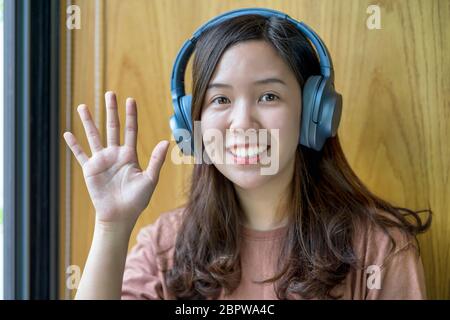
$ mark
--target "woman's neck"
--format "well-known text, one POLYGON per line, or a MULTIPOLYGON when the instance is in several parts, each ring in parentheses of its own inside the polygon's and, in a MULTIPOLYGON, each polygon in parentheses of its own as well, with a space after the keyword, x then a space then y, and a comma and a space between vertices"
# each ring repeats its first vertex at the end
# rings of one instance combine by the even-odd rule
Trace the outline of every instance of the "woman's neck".
POLYGON ((246 227, 258 230, 269 230, 286 225, 288 220, 288 213, 282 209, 288 199, 287 197, 290 184, 292 180, 294 169, 294 161, 293 161, 268 182, 254 189, 244 189, 236 185, 234 186, 245 215, 243 223, 246 227))

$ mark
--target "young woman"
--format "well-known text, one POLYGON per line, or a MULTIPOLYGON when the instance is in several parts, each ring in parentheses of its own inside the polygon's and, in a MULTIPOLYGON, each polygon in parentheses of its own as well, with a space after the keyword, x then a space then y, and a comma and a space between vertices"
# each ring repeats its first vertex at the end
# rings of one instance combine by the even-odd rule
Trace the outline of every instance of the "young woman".
POLYGON ((275 174, 261 175, 262 153, 257 156, 258 163, 241 162, 221 163, 211 154, 212 163, 195 164, 188 202, 185 206, 162 214, 156 222, 140 230, 137 244, 127 256, 127 248, 131 232, 139 215, 146 207, 156 186, 169 143, 163 140, 154 148, 148 167, 142 171, 136 157, 137 117, 136 102, 127 98, 124 146, 119 146, 119 125, 115 95, 111 91, 105 95, 107 112, 107 147, 101 145, 98 132, 85 105, 77 107, 93 154, 90 158, 83 152, 72 134, 66 131, 64 138, 82 167, 89 194, 96 210, 96 218, 93 242, 76 295, 78 299, 273 299, 425 299, 424 273, 415 236, 429 227, 431 217, 423 224, 416 211, 395 207, 371 193, 358 178, 347 163, 337 135, 327 140, 321 150, 316 151, 299 144, 302 109, 302 95, 306 80, 311 76, 321 74, 319 61, 311 44, 293 24, 285 20, 254 15, 244 15, 223 22, 202 34, 196 46, 193 67, 192 120, 201 120, 202 135, 210 129, 219 130, 227 139, 222 151, 236 160, 249 159, 250 153, 261 152, 277 156, 278 168, 275 174), (278 130, 277 151, 270 145, 242 146, 241 131, 278 130))

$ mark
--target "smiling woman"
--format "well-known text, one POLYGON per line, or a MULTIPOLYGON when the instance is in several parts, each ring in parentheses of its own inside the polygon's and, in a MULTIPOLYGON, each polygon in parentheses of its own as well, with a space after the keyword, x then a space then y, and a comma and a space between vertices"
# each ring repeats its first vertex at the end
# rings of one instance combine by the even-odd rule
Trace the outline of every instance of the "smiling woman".
MULTIPOLYGON (((365 30, 366 4, 358 1, 314 6, 307 0, 292 6, 293 0, 281 5, 293 16, 301 17, 320 31, 332 51, 337 73, 335 80, 318 42, 285 15, 273 16, 251 13, 215 20, 217 24, 192 35, 199 23, 217 15, 225 2, 196 1, 130 2, 111 0, 104 8, 104 32, 94 36, 105 50, 89 50, 93 1, 78 1, 84 18, 80 31, 72 32, 74 44, 72 102, 88 102, 107 90, 117 91, 106 95, 106 109, 92 104, 67 108, 76 111, 72 129, 63 135, 80 165, 67 165, 72 219, 69 265, 85 265, 76 298, 171 299, 330 299, 423 299, 426 295, 422 256, 425 260, 429 298, 447 294, 445 264, 431 259, 443 242, 423 236, 420 253, 415 237, 430 226, 426 213, 420 220, 418 209, 438 204, 434 200, 441 190, 427 179, 440 176, 436 169, 448 153, 443 152, 437 161, 425 155, 435 147, 447 144, 429 139, 440 134, 426 132, 436 120, 434 112, 442 114, 443 96, 428 77, 411 77, 411 74, 436 74, 439 84, 448 81, 435 67, 442 58, 436 50, 440 37, 424 37, 414 30, 442 31, 425 17, 420 28, 388 28, 400 20, 406 27, 420 15, 399 3, 380 5, 384 30, 365 30), (201 152, 204 162, 185 167, 164 159, 168 142, 157 143, 173 134, 184 154, 183 141, 190 145, 193 139, 177 139, 177 127, 200 137, 193 150, 201 152), (342 124, 337 134, 338 113, 326 112, 339 103, 339 91, 344 97, 342 124), (105 69, 98 85, 84 72, 105 69), (176 67, 178 48, 189 50, 189 57, 176 67), (277 161, 273 174, 262 175, 262 169, 277 161), (429 94, 435 108, 421 108, 429 94), (182 192, 186 177, 191 179, 186 196, 182 192), (91 56, 100 51, 98 65, 91 56), (171 75, 180 81, 164 83, 171 75), (423 61, 414 52, 427 53, 423 61), (260 133, 266 131, 268 140, 262 141, 260 133), (401 57, 402 65, 388 57, 401 57), (96 218, 87 223, 86 212, 92 216, 96 218), (246 140, 251 133, 257 138, 253 141, 246 140), (173 114, 170 129, 167 119, 173 114), (411 43, 410 38, 423 40, 411 43)), ((411 6, 429 13, 437 8, 424 1, 411 6)), ((180 148, 169 146, 170 155, 180 154, 180 148)), ((446 186, 444 174, 439 187, 446 186)), ((235 3, 225 1, 232 10, 235 3)))
MULTIPOLYGON (((327 139, 322 148, 308 148, 301 143, 302 126, 306 124, 311 82, 324 70, 325 62, 318 59, 312 46, 294 24, 278 17, 243 13, 238 16, 225 19, 203 32, 197 42, 193 69, 192 121, 201 121, 202 134, 211 129, 220 130, 224 137, 226 131, 274 129, 279 132, 275 157, 279 163, 279 170, 271 175, 260 175, 260 163, 250 165, 221 163, 195 165, 189 201, 180 213, 162 216, 158 230, 146 229, 148 240, 142 235, 135 252, 131 253, 126 267, 123 291, 125 297, 139 296, 137 283, 145 278, 136 278, 138 265, 136 253, 143 249, 146 243, 153 243, 151 259, 161 262, 164 272, 162 297, 197 298, 325 298, 336 297, 348 299, 395 298, 423 298, 425 294, 421 262, 415 256, 414 235, 427 229, 429 222, 422 224, 416 212, 403 208, 396 208, 371 193, 356 176, 345 159, 337 136, 327 139), (371 290, 365 284, 365 269, 373 265, 384 266, 382 291, 371 290), (159 234, 178 234, 176 242, 149 240, 159 234), (165 219, 180 219, 179 227, 169 231, 165 219), (393 280, 388 276, 406 265, 404 276, 393 280), (381 248, 361 247, 357 244, 374 242, 384 244, 381 248), (157 258, 161 247, 174 249, 157 258), (266 245, 256 245, 253 241, 258 238, 268 241, 266 245), (407 214, 416 217, 415 222, 407 221, 407 214), (262 99, 269 94, 276 95, 276 99, 262 99), (386 263, 393 254, 396 262, 386 263), (250 252, 260 252, 257 259, 250 252), (389 239, 395 245, 389 248, 389 239), (263 287, 271 282, 275 286, 263 287)), ((234 146, 240 157, 249 158, 251 150, 238 132, 225 144, 234 146)))
MULTIPOLYGON (((352 170, 344 155, 336 132, 340 116, 341 98, 333 89, 333 69, 323 44, 305 27, 310 39, 322 48, 317 56, 312 46, 298 26, 279 12, 257 9, 225 14, 225 19, 204 29, 198 38, 193 66, 192 107, 188 98, 176 96, 185 93, 176 80, 172 81, 175 113, 171 123, 172 130, 191 128, 194 121, 201 121, 200 129, 204 139, 208 130, 218 131, 229 140, 213 149, 232 152, 234 158, 248 160, 243 163, 218 163, 208 149, 212 164, 195 164, 189 198, 183 208, 161 215, 156 223, 141 230, 137 243, 125 261, 127 241, 138 217, 148 204, 158 181, 168 144, 162 141, 154 148, 148 167, 142 171, 137 160, 137 108, 135 99, 127 99, 124 145, 120 145, 116 96, 110 92, 106 94, 107 124, 107 147, 102 146, 99 133, 85 104, 77 107, 93 154, 89 159, 72 133, 66 132, 64 138, 79 162, 96 212, 96 223, 93 243, 77 293, 77 298, 136 298, 159 299, 318 299, 336 298, 351 299, 420 299, 426 296, 423 269, 415 236, 429 228, 431 217, 424 224, 416 212, 406 208, 395 207, 370 192, 352 170), (261 163, 248 163, 260 149, 269 150, 278 163, 277 170, 270 175, 260 174, 261 163), (278 132, 276 141, 271 140, 270 146, 247 142, 241 132, 247 131, 274 130, 278 132), (269 95, 277 99, 261 99, 269 95)), ((187 61, 182 57, 174 64, 183 69, 187 61)), ((175 69, 176 78, 184 74, 175 69)))

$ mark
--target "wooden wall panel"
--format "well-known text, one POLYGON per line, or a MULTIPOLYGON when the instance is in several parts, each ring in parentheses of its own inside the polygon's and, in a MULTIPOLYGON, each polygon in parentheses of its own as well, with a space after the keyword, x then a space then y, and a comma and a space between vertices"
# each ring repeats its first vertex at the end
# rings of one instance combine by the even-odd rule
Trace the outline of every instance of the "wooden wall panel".
MULTIPOLYGON (((356 172, 375 193, 397 205, 415 209, 430 208, 435 212, 432 230, 420 238, 429 298, 450 298, 450 201, 446 196, 450 195, 449 170, 450 149, 449 145, 450 133, 450 2, 445 0, 412 0, 378 1, 381 11, 381 30, 370 30, 366 27, 367 7, 373 2, 366 0, 353 1, 347 0, 226 1, 194 0, 79 0, 73 2, 81 7, 82 29, 73 31, 72 120, 73 131, 87 150, 87 144, 76 110, 78 104, 87 103, 93 113, 95 97, 113 89, 118 95, 121 124, 124 122, 124 104, 126 97, 131 96, 137 99, 139 121, 138 154, 141 165, 145 166, 155 144, 162 139, 170 139, 168 119, 172 112, 169 81, 173 61, 182 43, 204 22, 222 12, 236 8, 261 6, 281 10, 313 27, 325 41, 332 55, 336 71, 336 87, 343 94, 344 106, 341 125, 339 132, 345 153, 356 172), (95 43, 96 4, 98 21, 101 30, 99 40, 95 43), (95 84, 95 70, 100 70, 99 83, 95 84), (95 45, 99 49, 100 55, 96 66, 95 45)), ((72 158, 71 171, 71 263, 83 268, 92 238, 94 214, 78 163, 72 158)), ((143 226, 154 221, 160 213, 182 204, 185 199, 183 192, 190 175, 192 166, 177 166, 167 160, 162 171, 160 181, 149 206, 140 218, 132 236, 130 247, 134 244, 137 231, 143 226)), ((102 100, 98 119, 104 130, 104 105, 102 100)), ((65 82, 62 76, 62 106, 64 106, 65 82)), ((64 215, 64 190, 62 189, 61 215, 64 215)), ((62 182, 67 179, 62 168, 62 182)), ((65 23, 60 29, 65 32, 65 23)), ((64 168, 63 151, 61 160, 64 168)), ((65 146, 61 137, 61 146, 65 146)))

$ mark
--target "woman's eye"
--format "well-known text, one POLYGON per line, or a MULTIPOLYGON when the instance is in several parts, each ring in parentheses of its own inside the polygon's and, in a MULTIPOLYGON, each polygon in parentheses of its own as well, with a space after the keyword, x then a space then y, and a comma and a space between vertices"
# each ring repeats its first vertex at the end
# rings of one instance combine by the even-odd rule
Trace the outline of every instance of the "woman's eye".
POLYGON ((261 99, 262 100, 266 102, 269 102, 274 101, 279 99, 279 97, 274 94, 269 93, 264 95, 263 95, 261 99))
POLYGON ((228 101, 230 100, 225 97, 218 97, 216 98, 212 101, 213 103, 224 104, 229 103, 228 101))

